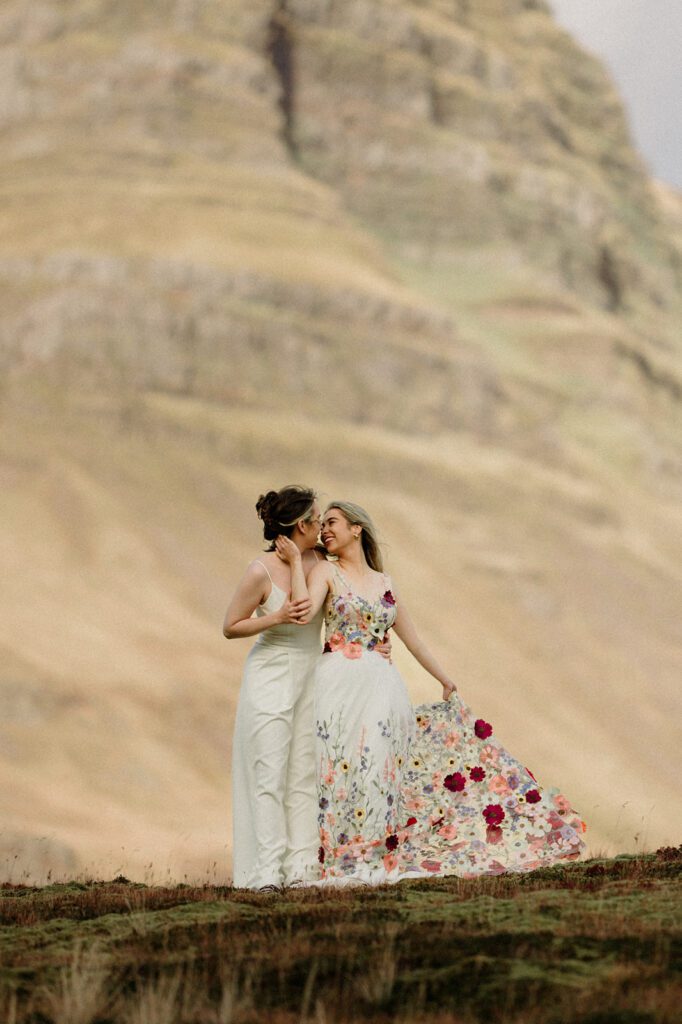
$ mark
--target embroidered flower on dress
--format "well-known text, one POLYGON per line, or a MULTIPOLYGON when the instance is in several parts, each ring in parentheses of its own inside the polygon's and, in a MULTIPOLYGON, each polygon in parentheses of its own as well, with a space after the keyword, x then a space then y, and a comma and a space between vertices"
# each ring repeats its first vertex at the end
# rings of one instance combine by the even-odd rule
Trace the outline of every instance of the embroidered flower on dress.
POLYGON ((325 851, 324 847, 320 846, 318 852, 318 861, 322 864, 324 863, 325 859, 325 851))
POLYGON ((340 763, 340 769, 343 773, 347 773, 349 771, 350 765, 348 761, 344 760, 340 763))
POLYGON ((482 813, 487 824, 495 826, 499 825, 505 817, 505 812, 500 804, 490 804, 485 807, 482 813))
POLYGON ((343 646, 342 652, 346 658, 354 660, 360 658, 363 652, 363 648, 360 643, 353 641, 343 646))
POLYGON ((496 825, 488 825, 486 832, 486 839, 487 843, 495 845, 502 841, 503 833, 502 829, 496 825))
POLYGON ((392 851, 396 849, 399 845, 399 841, 397 835, 391 834, 386 838, 385 843, 387 850, 392 851))
POLYGON ((473 766, 470 771, 470 778, 474 781, 482 781, 486 776, 486 771, 480 766, 473 766))
POLYGON ((381 603, 385 606, 390 607, 394 606, 396 602, 393 594, 389 589, 382 595, 381 599, 381 603))
POLYGON ((363 808, 359 807, 355 809, 354 814, 356 820, 360 821, 364 819, 366 813, 363 808))
POLYGON ((443 784, 444 788, 452 792, 459 792, 465 789, 466 780, 463 774, 459 772, 456 772, 445 777, 443 784))
POLYGON ((332 651, 337 651, 343 649, 345 646, 345 639, 341 633, 335 631, 328 639, 328 643, 332 651))
POLYGON ((475 726, 474 730, 476 735, 479 739, 487 739, 493 732, 492 726, 484 720, 479 718, 475 722, 475 726))
POLYGON ((539 802, 541 798, 540 794, 537 789, 531 789, 526 792, 525 796, 526 802, 533 804, 539 802))

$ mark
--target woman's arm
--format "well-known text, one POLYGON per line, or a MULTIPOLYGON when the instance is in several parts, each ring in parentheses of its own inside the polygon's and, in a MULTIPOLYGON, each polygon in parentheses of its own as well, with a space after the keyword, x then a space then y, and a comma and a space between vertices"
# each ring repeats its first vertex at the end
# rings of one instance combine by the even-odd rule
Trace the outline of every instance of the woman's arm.
POLYGON ((278 557, 289 566, 291 574, 291 599, 295 602, 308 601, 309 597, 302 560, 302 553, 295 543, 285 536, 281 535, 276 538, 275 549, 278 557))
MULTIPOLYGON (((420 638, 409 614, 402 601, 397 600, 397 614, 393 629, 419 664, 443 686, 443 700, 448 700, 452 692, 457 690, 456 686, 420 638)), ((392 588, 394 593, 396 588, 392 588)))
POLYGON ((225 616, 223 634, 228 639, 243 638, 255 635, 275 625, 292 622, 300 623, 309 601, 297 602, 287 599, 280 609, 264 616, 252 617, 255 610, 265 600, 268 577, 264 569, 255 562, 247 570, 233 596, 225 616))
POLYGON ((325 561, 320 561, 311 570, 307 578, 307 591, 309 595, 311 603, 310 609, 306 617, 306 621, 310 621, 317 613, 324 603, 331 587, 331 576, 332 570, 329 562, 325 561))
MULTIPOLYGON (((331 572, 330 562, 320 560, 310 571, 306 579, 302 567, 300 577, 297 581, 298 592, 304 594, 311 603, 303 622, 308 622, 315 616, 325 601, 330 588, 331 572)), ((275 546, 278 556, 292 567, 292 578, 296 560, 301 561, 300 553, 297 547, 290 539, 280 535, 275 542, 275 546)))

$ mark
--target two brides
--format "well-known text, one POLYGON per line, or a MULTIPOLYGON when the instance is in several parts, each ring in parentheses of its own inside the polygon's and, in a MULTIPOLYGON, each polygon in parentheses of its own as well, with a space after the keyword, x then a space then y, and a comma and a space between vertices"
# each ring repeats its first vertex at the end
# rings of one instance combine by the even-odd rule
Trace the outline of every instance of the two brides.
MULTIPOLYGON (((304 566, 298 523, 293 532, 290 524, 274 539, 272 559, 279 559, 280 581, 285 583, 284 567, 289 567, 292 600, 299 616, 290 623, 294 643, 300 629, 318 633, 324 613, 325 636, 322 654, 314 656, 306 678, 306 759, 312 753, 313 784, 299 800, 299 821, 315 816, 316 863, 311 860, 312 845, 300 850, 294 871, 303 881, 376 883, 426 875, 455 874, 462 877, 528 870, 563 859, 575 859, 583 852, 583 824, 561 793, 541 789, 530 772, 496 742, 491 724, 475 718, 457 694, 455 685, 420 639, 390 577, 385 574, 375 529, 365 510, 350 502, 335 501, 328 506, 322 522, 322 541, 331 560, 315 559, 313 542, 304 566), (385 655, 388 630, 395 632, 418 662, 441 684, 444 700, 412 709, 402 678, 385 655)), ((249 769, 254 780, 255 747, 246 753, 248 717, 242 710, 259 684, 248 661, 235 728, 235 884, 255 886, 263 878, 244 862, 248 834, 254 865, 265 859, 257 851, 272 842, 272 835, 254 829, 253 809, 262 796, 257 787, 247 791, 249 769)), ((294 863, 285 856, 292 842, 279 840, 281 877, 286 885, 294 863)), ((289 798, 286 780, 278 790, 283 808, 289 798)), ((289 751, 294 762, 302 747, 300 743, 289 751)), ((286 828, 287 810, 279 818, 286 828)))

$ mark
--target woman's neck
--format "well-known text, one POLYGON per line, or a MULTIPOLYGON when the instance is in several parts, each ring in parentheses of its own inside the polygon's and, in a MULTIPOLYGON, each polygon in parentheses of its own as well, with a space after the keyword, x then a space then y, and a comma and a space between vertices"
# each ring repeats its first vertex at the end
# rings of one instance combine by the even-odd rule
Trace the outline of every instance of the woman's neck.
POLYGON ((340 567, 344 572, 353 574, 359 577, 363 576, 367 571, 369 567, 365 557, 363 549, 360 545, 358 551, 355 545, 352 548, 341 551, 338 556, 338 560, 340 567))

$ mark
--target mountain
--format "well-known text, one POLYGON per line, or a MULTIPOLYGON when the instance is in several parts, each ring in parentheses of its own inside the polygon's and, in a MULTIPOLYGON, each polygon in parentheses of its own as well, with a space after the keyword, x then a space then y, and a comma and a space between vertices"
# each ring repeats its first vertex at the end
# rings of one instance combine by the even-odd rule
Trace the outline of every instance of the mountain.
MULTIPOLYGON (((231 590, 260 545, 253 505, 261 491, 296 479, 365 504, 380 524, 391 570, 424 635, 452 667, 463 694, 545 783, 561 785, 588 820, 593 853, 672 842, 680 668, 682 343, 680 336, 680 197, 651 181, 630 142, 621 104, 607 73, 560 29, 539 0, 220 2, 216 1, 13 3, 1 11, 0 232, 3 577, 0 752, 2 851, 9 870, 38 877, 51 870, 224 876, 228 862, 230 730, 246 646, 223 641, 220 624, 231 590)), ((438 689, 398 651, 415 701, 438 689)))

